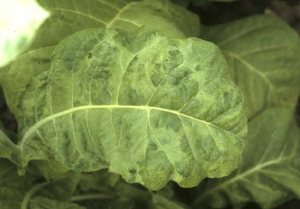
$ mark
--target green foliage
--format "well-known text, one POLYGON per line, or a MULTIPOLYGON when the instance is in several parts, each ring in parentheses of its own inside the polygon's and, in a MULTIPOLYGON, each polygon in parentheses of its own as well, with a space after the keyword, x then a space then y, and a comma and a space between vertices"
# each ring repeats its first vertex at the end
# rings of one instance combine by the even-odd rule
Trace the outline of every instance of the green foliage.
POLYGON ((16 145, 0 130, 0 208, 8 209, 73 208, 120 208, 129 209, 138 208, 167 209, 244 207, 247 202, 255 202, 263 208, 270 209, 292 198, 300 198, 300 152, 299 148, 300 133, 294 118, 294 108, 300 92, 300 38, 286 23, 274 16, 268 15, 255 16, 212 27, 201 27, 198 17, 185 9, 189 1, 171 1, 182 6, 175 5, 168 0, 38 0, 39 4, 51 14, 36 33, 34 40, 27 50, 0 71, 0 80, 7 104, 17 120, 19 141, 16 145), (184 188, 180 194, 177 184, 184 188), (187 200, 180 196, 185 193, 187 200))
POLYGON ((264 208, 273 208, 279 204, 288 200, 293 196, 300 197, 300 180, 299 176, 300 170, 300 131, 295 122, 293 116, 293 109, 270 109, 265 111, 249 123, 249 131, 248 140, 249 144, 244 157, 238 169, 230 175, 224 178, 209 181, 198 189, 200 193, 196 200, 197 203, 201 202, 212 208, 224 208, 230 204, 238 208, 242 207, 245 203, 251 201, 259 203, 264 208))
POLYGON ((204 39, 212 42, 219 46, 227 61, 231 70, 232 77, 242 92, 247 104, 249 118, 253 117, 267 108, 276 107, 294 107, 297 99, 300 93, 300 62, 299 55, 300 44, 299 35, 285 23, 273 15, 265 15, 261 16, 255 16, 231 23, 203 29, 201 36, 204 39))
POLYGON ((246 120, 242 96, 230 79, 229 72, 220 52, 212 44, 196 39, 171 39, 143 29, 129 33, 119 30, 97 30, 92 29, 76 33, 61 42, 54 51, 49 71, 33 79, 22 94, 19 106, 23 116, 19 118, 21 141, 20 145, 21 151, 22 166, 26 166, 28 161, 35 159, 55 160, 67 168, 79 172, 89 172, 108 167, 111 172, 120 174, 129 182, 138 182, 151 189, 161 189, 170 178, 184 187, 196 186, 204 177, 221 177, 228 174, 236 168, 244 149, 244 140, 246 132, 246 120), (204 150, 200 154, 197 150, 204 150))

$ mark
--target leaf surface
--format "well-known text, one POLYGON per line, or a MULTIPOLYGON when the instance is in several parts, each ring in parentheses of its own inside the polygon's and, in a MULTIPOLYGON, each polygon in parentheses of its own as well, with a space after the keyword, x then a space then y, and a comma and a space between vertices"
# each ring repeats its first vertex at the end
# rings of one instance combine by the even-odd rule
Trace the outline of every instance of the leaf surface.
POLYGON ((272 15, 263 15, 259 16, 255 16, 240 20, 234 22, 213 27, 203 30, 202 38, 212 42, 219 46, 226 58, 232 73, 232 77, 243 93, 247 105, 249 118, 253 117, 264 109, 271 107, 281 107, 285 106, 294 107, 300 92, 300 70, 299 72, 300 62, 299 56, 300 50, 300 40, 298 34, 284 22, 280 19, 272 15))
POLYGON ((248 147, 239 168, 227 177, 220 179, 208 180, 207 183, 199 187, 199 195, 196 201, 206 205, 211 208, 224 208, 233 204, 235 208, 241 208, 246 202, 255 202, 265 209, 271 209, 294 197, 300 197, 300 139, 300 131, 295 122, 292 109, 271 109, 265 111, 250 122, 249 124, 248 147))
POLYGON ((24 116, 19 118, 20 132, 22 138, 20 146, 23 167, 32 159, 49 159, 77 172, 85 172, 94 171, 108 167, 110 172, 121 174, 129 183, 138 182, 151 189, 160 189, 171 179, 186 187, 196 186, 204 177, 220 177, 228 174, 237 167, 244 149, 247 124, 242 96, 236 86, 232 83, 226 63, 217 47, 210 43, 197 39, 171 39, 145 29, 132 32, 126 32, 122 30, 97 30, 91 29, 76 33, 63 41, 55 49, 50 71, 42 74, 32 80, 22 95, 20 107, 24 116))

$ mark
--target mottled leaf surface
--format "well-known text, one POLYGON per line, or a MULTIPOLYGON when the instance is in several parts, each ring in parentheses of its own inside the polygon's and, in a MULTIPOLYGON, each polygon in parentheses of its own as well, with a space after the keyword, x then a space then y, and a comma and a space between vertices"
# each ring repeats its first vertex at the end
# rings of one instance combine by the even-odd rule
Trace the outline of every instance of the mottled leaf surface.
POLYGON ((0 81, 2 86, 6 101, 6 103, 14 115, 17 117, 20 115, 19 107, 18 106, 20 93, 23 91, 31 78, 36 76, 45 71, 49 68, 51 60, 50 59, 52 53, 55 47, 51 46, 49 47, 44 47, 36 50, 32 50, 19 56, 18 58, 11 62, 9 66, 5 67, 0 75, 0 81))
POLYGON ((232 77, 241 90, 245 98, 248 110, 248 116, 251 118, 263 110, 270 107, 278 107, 287 106, 294 107, 300 92, 300 61, 299 57, 300 51, 300 42, 299 35, 282 20, 272 15, 262 15, 260 16, 255 16, 229 23, 209 28, 204 29, 201 38, 212 42, 219 46, 226 58, 232 73, 232 77))
POLYGON ((246 202, 255 202, 265 209, 271 209, 290 199, 295 197, 300 198, 300 131, 296 124, 293 114, 294 111, 290 109, 271 109, 265 111, 250 122, 249 127, 248 144, 247 149, 240 166, 237 170, 227 177, 220 179, 210 180, 205 184, 199 187, 199 194, 195 202, 205 204, 210 208, 225 208, 231 204, 236 208, 241 208, 246 202))
POLYGON ((78 31, 89 28, 97 28, 114 27, 121 28, 125 30, 133 30, 143 26, 174 38, 197 37, 199 36, 200 25, 198 17, 181 7, 164 0, 156 0, 140 1, 128 0, 124 1, 116 0, 70 0, 66 1, 56 0, 39 0, 38 3, 45 9, 49 11, 51 15, 38 30, 33 42, 27 52, 13 61, 11 65, 6 68, 0 76, 0 81, 4 91, 7 103, 10 109, 16 116, 21 115, 18 106, 20 93, 24 90, 30 79, 38 75, 42 72, 48 70, 49 61, 51 58, 51 54, 54 48, 61 40, 78 31))
POLYGON ((129 182, 138 182, 152 189, 160 189, 171 179, 186 187, 196 186, 204 177, 220 177, 228 174, 237 167, 244 149, 247 126, 242 95, 231 80, 225 60, 216 46, 208 42, 193 38, 185 39, 171 39, 143 29, 131 33, 120 30, 95 30, 91 29, 77 33, 61 42, 55 50, 50 70, 33 79, 22 95, 20 107, 24 116, 19 118, 21 141, 22 165, 26 166, 27 162, 33 159, 49 159, 60 163, 67 168, 79 172, 93 171, 108 167, 110 172, 120 174, 129 182))

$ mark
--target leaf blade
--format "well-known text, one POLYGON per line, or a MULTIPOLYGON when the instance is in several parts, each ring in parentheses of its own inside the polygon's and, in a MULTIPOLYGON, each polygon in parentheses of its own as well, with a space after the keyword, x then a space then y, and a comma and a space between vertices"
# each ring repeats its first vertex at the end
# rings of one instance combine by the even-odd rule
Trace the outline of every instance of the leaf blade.
POLYGON ((108 167, 109 171, 120 174, 130 183, 138 182, 154 190, 163 187, 170 178, 184 187, 196 186, 205 176, 216 177, 227 175, 236 168, 243 151, 245 134, 247 129, 243 98, 237 88, 232 82, 228 73, 225 62, 217 48, 212 44, 196 39, 169 39, 145 28, 134 32, 126 32, 120 29, 90 30, 78 32, 64 41, 56 48, 50 71, 36 78, 23 93, 21 108, 25 116, 18 121, 25 126, 20 127, 23 138, 21 143, 23 167, 31 160, 53 158, 67 168, 78 172, 99 170, 108 167), (208 54, 206 58, 188 59, 195 54, 208 54), (157 54, 157 47, 161 47, 161 52, 157 54))

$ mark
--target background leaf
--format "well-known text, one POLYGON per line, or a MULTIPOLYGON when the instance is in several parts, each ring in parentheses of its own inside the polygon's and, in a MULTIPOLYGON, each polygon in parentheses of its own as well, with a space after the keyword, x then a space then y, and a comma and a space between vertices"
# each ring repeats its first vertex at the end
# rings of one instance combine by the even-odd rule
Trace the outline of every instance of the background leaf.
POLYGON ((0 130, 0 159, 2 158, 6 158, 17 164, 19 163, 19 152, 20 152, 18 147, 1 131, 3 130, 0 130))
POLYGON ((47 208, 64 209, 68 208, 77 209, 84 209, 87 207, 80 206, 74 203, 70 202, 66 202, 50 199, 42 197, 38 196, 40 197, 35 197, 30 200, 29 204, 28 209, 42 209, 47 208))
POLYGON ((31 188, 34 181, 39 177, 35 175, 31 174, 30 174, 23 176, 19 176, 17 172, 17 166, 8 160, 9 159, 0 158, 0 187, 12 188, 21 190, 25 191, 30 189, 31 188))
POLYGON ((64 200, 68 201, 73 194, 77 185, 79 178, 74 181, 78 175, 72 175, 70 174, 63 179, 51 183, 49 182, 44 186, 39 186, 45 183, 43 177, 29 172, 20 177, 17 171, 18 167, 10 162, 6 159, 0 158, 0 209, 21 209, 25 208, 30 209, 55 208, 59 208, 63 209, 68 208, 75 208, 82 209, 84 208, 72 203, 64 202, 64 200), (38 190, 34 191, 36 187, 38 190), (29 201, 24 201, 27 199, 29 201))
POLYGON ((174 200, 172 200, 168 199, 163 196, 156 194, 154 194, 152 198, 152 200, 150 208, 153 209, 187 209, 188 207, 174 200))
POLYGON ((236 86, 232 83, 226 63, 217 47, 207 42, 193 38, 187 39, 169 39, 145 28, 134 32, 126 32, 122 30, 87 30, 76 33, 59 44, 55 50, 50 71, 34 78, 22 95, 20 108, 23 112, 18 121, 20 127, 22 162, 25 167, 30 160, 43 159, 58 162, 67 168, 79 172, 94 171, 108 167, 110 172, 121 174, 125 180, 131 183, 138 182, 153 190, 161 189, 171 179, 186 187, 196 186, 204 177, 220 177, 228 174, 237 167, 245 145, 244 139, 247 128, 243 99, 236 86))
POLYGON ((294 107, 300 92, 300 61, 299 57, 300 51, 300 40, 298 34, 280 19, 272 15, 262 15, 260 16, 255 16, 229 23, 204 29, 201 37, 206 40, 213 42, 219 47, 226 58, 232 73, 232 77, 241 90, 245 98, 248 110, 248 117, 253 117, 260 112, 269 107, 283 107, 285 106, 294 107))
POLYGON ((12 0, 3 4, 0 8, 0 33, 1 37, 0 46, 0 68, 6 65, 13 59, 25 50, 29 46, 33 39, 36 32, 39 27, 48 16, 49 14, 37 4, 35 0, 12 0))
POLYGON ((230 205, 235 208, 240 208, 246 203, 252 201, 258 203, 263 209, 271 209, 288 200, 295 197, 300 197, 300 131, 295 122, 292 109, 271 109, 265 111, 254 119, 249 123, 248 146, 240 166, 237 170, 227 177, 220 179, 209 180, 204 184, 200 185, 199 190, 199 194, 196 200, 197 203, 201 203, 211 208, 224 208, 230 205))

